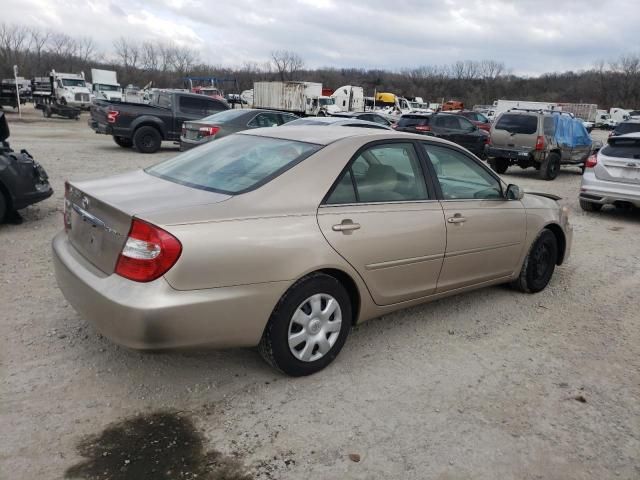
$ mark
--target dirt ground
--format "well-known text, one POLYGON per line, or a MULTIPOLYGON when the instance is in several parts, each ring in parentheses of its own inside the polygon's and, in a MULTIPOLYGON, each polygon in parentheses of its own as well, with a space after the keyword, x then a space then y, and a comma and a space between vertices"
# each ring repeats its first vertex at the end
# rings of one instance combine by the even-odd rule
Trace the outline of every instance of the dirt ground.
POLYGON ((115 479, 207 478, 212 479, 639 479, 640 475, 640 213, 609 209, 593 214, 582 213, 576 202, 581 178, 577 169, 564 169, 554 182, 539 181, 533 170, 509 171, 505 178, 528 189, 558 194, 571 210, 575 236, 570 261, 557 270, 548 289, 536 295, 525 295, 502 287, 488 288, 389 315, 356 327, 335 363, 314 376, 292 380, 270 370, 254 350, 208 351, 143 354, 118 347, 103 338, 67 304, 56 285, 51 263, 50 240, 62 226, 63 181, 105 176, 149 165, 176 154, 176 147, 168 143, 160 154, 144 155, 117 147, 110 137, 93 134, 85 120, 44 119, 28 110, 22 123, 10 112, 11 144, 16 149, 25 148, 49 171, 55 196, 23 211, 23 225, 0 225, 0 479, 110 478, 115 479))

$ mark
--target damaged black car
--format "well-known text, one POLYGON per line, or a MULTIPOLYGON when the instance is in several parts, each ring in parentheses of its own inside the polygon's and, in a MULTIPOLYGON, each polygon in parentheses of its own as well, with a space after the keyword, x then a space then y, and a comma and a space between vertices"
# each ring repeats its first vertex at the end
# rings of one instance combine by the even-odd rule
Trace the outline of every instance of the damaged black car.
POLYGON ((40 164, 34 160, 30 154, 24 149, 19 152, 15 152, 11 149, 7 140, 10 134, 8 123, 4 113, 0 109, 0 223, 7 221, 19 222, 21 218, 17 211, 48 198, 54 193, 48 181, 48 176, 40 164))

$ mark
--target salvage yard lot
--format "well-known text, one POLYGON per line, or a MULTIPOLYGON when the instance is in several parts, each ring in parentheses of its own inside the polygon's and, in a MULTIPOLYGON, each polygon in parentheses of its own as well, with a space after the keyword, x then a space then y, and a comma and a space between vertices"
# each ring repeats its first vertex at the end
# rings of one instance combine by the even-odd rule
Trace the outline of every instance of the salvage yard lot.
MULTIPOLYGON (((558 194, 572 211, 574 242, 569 262, 557 269, 549 287, 537 295, 524 295, 503 287, 488 288, 402 311, 362 324, 352 332, 339 358, 327 369, 309 377, 294 379, 275 374, 253 350, 202 351, 143 354, 114 345, 100 336, 67 304, 56 286, 51 263, 50 240, 61 227, 64 179, 88 179, 145 167, 176 154, 177 147, 167 143, 159 154, 143 155, 117 147, 110 137, 95 134, 86 126, 86 114, 78 121, 43 119, 28 107, 24 123, 9 113, 13 149, 25 148, 48 170, 55 196, 24 211, 23 225, 0 225, 0 425, 0 479, 50 479, 81 472, 100 478, 104 470, 121 479, 138 461, 146 472, 153 468, 136 455, 140 445, 122 443, 103 458, 82 442, 92 442, 113 424, 141 416, 138 423, 179 421, 185 438, 199 447, 181 455, 215 473, 197 478, 315 478, 568 479, 640 478, 640 324, 638 294, 640 286, 640 213, 606 209, 600 214, 585 214, 578 208, 579 169, 565 167, 554 182, 540 181, 535 170, 510 169, 504 177, 528 190, 558 194)), ((604 139, 607 133, 595 131, 594 137, 604 139)))

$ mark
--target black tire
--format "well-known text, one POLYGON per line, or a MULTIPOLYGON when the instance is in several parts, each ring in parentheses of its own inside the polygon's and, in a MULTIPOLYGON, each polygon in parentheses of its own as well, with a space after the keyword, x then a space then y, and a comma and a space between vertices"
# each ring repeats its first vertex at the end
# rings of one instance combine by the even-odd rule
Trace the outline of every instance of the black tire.
POLYGON ((509 166, 508 160, 503 158, 492 158, 488 160, 488 162, 489 166, 496 172, 499 174, 504 174, 507 170, 509 166))
POLYGON ((123 148, 129 148, 133 147, 133 141, 132 139, 119 136, 114 136, 113 138, 116 144, 123 148))
POLYGON ((44 112, 47 118, 51 118, 52 116, 52 111, 51 107, 47 106, 46 107, 44 112))
POLYGON ((67 102, 65 98, 63 97, 61 97, 59 103, 64 106, 68 105, 67 104, 67 102))
POLYGON ((8 210, 8 203, 1 189, 0 192, 0 224, 4 223, 8 210))
POLYGON ((579 199, 579 203, 582 210, 589 212, 596 212, 601 210, 603 206, 602 204, 591 202, 588 201, 583 199, 579 199))
POLYGON ((542 179, 547 180, 553 180, 557 177, 560 170, 560 165, 561 159, 559 154, 553 152, 548 154, 544 161, 542 162, 540 170, 540 175, 542 179))
POLYGON ((135 132, 133 138, 133 144, 138 151, 142 153, 155 153, 160 149, 162 140, 161 134, 155 127, 149 126, 141 126, 135 132))
POLYGON ((544 289, 548 284, 554 272, 558 257, 558 246, 556 237, 551 231, 544 228, 532 245, 530 250, 525 259, 520 273, 517 279, 510 283, 513 287, 523 292, 530 293, 536 293, 544 289))
MULTIPOLYGON (((347 292, 340 282, 333 277, 325 274, 316 273, 308 276, 295 283, 282 297, 273 311, 263 334, 259 347, 260 353, 267 363, 286 374, 292 376, 303 376, 312 374, 321 370, 331 363, 336 357, 342 348, 350 331, 352 322, 352 306, 347 292), (322 294, 329 295, 337 300, 342 316, 342 320, 336 341, 323 356, 314 361, 304 361, 295 357, 290 349, 288 339, 291 320, 297 310, 305 305, 307 299, 316 294, 322 294)), ((306 343, 300 344, 302 348, 306 347, 306 343)))

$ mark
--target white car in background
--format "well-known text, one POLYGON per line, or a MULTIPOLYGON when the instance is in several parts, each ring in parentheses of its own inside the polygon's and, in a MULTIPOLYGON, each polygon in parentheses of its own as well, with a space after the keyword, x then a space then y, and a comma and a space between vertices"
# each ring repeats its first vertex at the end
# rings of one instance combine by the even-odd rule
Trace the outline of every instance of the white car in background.
POLYGON ((613 205, 621 207, 633 206, 640 209, 640 132, 609 137, 606 145, 595 154, 589 157, 585 165, 579 197, 579 202, 582 209, 586 211, 598 211, 605 205, 613 205))

